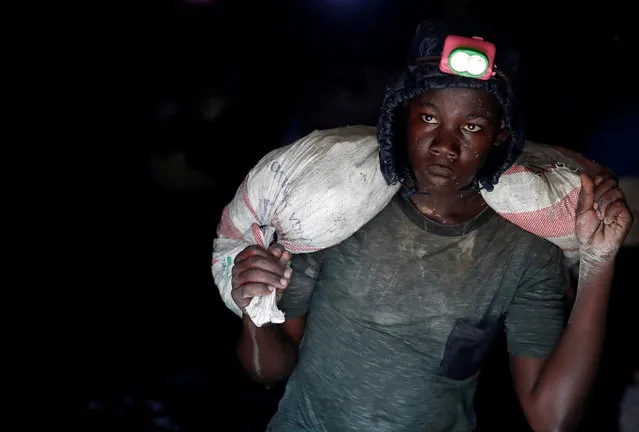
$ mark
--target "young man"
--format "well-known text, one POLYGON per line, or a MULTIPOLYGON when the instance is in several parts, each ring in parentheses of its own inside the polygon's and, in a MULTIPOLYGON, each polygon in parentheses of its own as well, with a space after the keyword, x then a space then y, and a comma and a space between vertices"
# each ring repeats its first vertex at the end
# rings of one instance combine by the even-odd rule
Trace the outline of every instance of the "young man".
POLYGON ((490 188, 512 163, 524 140, 515 105, 509 56, 496 56, 497 75, 486 81, 445 74, 437 67, 445 34, 461 34, 424 22, 417 31, 413 55, 416 60, 387 91, 379 128, 380 156, 385 178, 403 183, 402 192, 376 217, 342 244, 313 254, 291 257, 275 244, 269 251, 253 246, 238 254, 233 271, 233 297, 243 311, 253 296, 267 294, 269 285, 285 290, 279 306, 287 315, 286 323, 256 328, 246 316, 237 350, 242 363, 255 379, 266 384, 290 377, 277 412, 268 428, 273 431, 473 431, 475 424, 473 401, 478 374, 494 337, 505 329, 516 391, 530 425, 537 431, 563 431, 575 420, 593 378, 600 352, 615 253, 633 222, 614 179, 583 177, 576 227, 581 244, 581 268, 578 297, 568 326, 564 332, 562 255, 558 248, 497 216, 482 199, 478 186, 490 188))

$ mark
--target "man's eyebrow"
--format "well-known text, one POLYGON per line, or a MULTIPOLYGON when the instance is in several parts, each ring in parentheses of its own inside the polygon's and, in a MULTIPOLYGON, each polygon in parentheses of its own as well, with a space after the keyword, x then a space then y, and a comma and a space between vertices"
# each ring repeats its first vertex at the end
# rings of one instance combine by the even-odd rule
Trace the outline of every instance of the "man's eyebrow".
POLYGON ((423 107, 427 107, 435 109, 439 108, 435 104, 429 101, 424 101, 418 100, 417 102, 419 106, 423 107))
POLYGON ((489 112, 480 113, 474 112, 473 112, 466 115, 466 119, 470 120, 483 119, 488 120, 492 118, 493 114, 489 112))

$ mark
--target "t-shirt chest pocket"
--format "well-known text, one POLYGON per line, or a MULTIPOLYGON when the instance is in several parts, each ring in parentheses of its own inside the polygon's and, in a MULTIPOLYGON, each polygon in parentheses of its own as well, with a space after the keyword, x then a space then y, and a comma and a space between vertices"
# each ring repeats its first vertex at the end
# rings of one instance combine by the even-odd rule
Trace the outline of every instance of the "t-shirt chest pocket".
POLYGON ((457 319, 447 339, 442 359, 438 370, 438 374, 443 377, 453 380, 464 380, 474 376, 479 372, 496 337, 503 328, 503 320, 500 318, 487 321, 480 325, 475 325, 463 319, 457 319))

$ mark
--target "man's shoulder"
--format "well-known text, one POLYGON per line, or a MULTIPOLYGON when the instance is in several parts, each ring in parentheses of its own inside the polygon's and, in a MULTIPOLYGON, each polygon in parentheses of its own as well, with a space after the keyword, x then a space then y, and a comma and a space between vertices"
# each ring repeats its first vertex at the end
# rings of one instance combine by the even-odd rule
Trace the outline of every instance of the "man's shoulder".
POLYGON ((528 231, 515 224, 496 213, 493 218, 498 225, 500 235, 497 239, 501 238, 506 241, 512 241, 512 237, 516 239, 519 246, 533 249, 541 251, 555 252, 560 250, 558 246, 546 238, 539 236, 528 231))
POLYGON ((519 268, 521 275, 535 279, 544 278, 555 280, 561 285, 566 277, 564 270, 571 265, 572 260, 566 258, 563 250, 558 246, 546 238, 538 236, 510 223, 512 231, 517 232, 518 239, 516 247, 523 258, 519 263, 519 268))
POLYGON ((564 263, 564 254, 561 248, 549 240, 534 234, 518 226, 495 213, 489 224, 490 226, 484 236, 490 244, 486 254, 499 258, 502 263, 506 254, 508 265, 512 270, 517 269, 522 272, 545 266, 555 269, 564 263))
POLYGON ((411 223, 402 210, 402 198, 400 192, 394 196, 384 208, 367 223, 362 226, 357 232, 376 231, 401 230, 403 225, 411 223))

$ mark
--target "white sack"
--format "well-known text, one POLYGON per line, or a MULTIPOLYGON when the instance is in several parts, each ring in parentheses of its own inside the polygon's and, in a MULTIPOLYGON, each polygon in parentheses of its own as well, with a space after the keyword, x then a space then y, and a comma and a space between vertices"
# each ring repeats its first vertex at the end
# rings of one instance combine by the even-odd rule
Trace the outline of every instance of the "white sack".
MULTIPOLYGON (((399 185, 388 186, 380 171, 376 128, 367 126, 352 126, 322 131, 316 131, 292 144, 270 152, 250 171, 232 201, 224 210, 214 243, 212 270, 215 282, 226 305, 237 314, 242 314, 231 298, 231 271, 235 256, 249 245, 256 244, 268 247, 275 232, 280 244, 292 253, 312 252, 335 245, 349 237, 381 211, 397 192, 399 185)), ((257 326, 269 321, 282 322, 285 317, 276 307, 274 290, 267 298, 253 298, 247 311, 257 326)))

